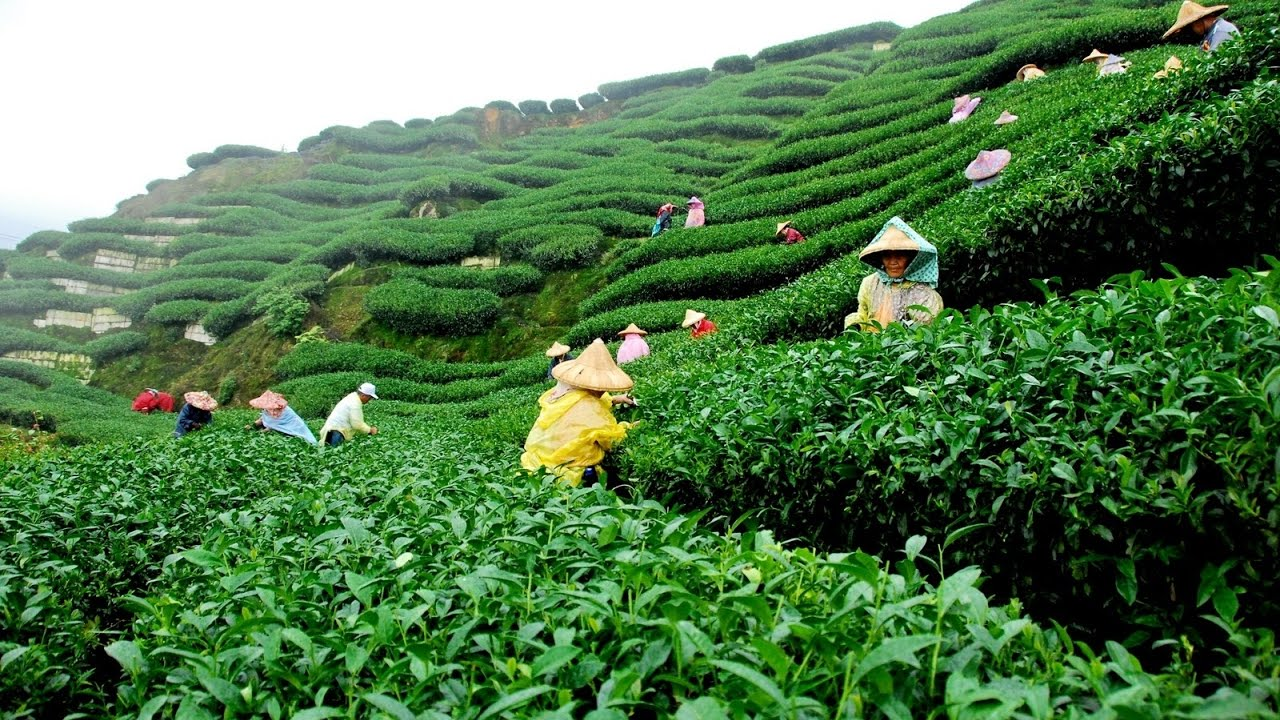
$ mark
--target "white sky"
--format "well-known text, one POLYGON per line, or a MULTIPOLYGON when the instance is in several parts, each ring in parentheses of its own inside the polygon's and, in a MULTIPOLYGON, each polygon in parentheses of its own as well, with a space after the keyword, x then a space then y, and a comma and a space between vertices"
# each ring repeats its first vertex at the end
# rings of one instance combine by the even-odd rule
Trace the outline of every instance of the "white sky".
POLYGON ((689 0, 679 3, 641 3, 630 0, 561 0, 557 2, 445 0, 218 0, 0 0, 0 247, 9 247, 38 229, 62 229, 77 218, 109 216, 119 201, 143 192, 150 180, 186 175, 185 157, 229 143, 293 150, 299 141, 331 125, 361 126, 380 119, 433 118, 494 100, 577 98, 607 82, 712 65, 716 59, 869 22, 888 20, 906 27, 967 5, 971 0, 781 0, 689 0))

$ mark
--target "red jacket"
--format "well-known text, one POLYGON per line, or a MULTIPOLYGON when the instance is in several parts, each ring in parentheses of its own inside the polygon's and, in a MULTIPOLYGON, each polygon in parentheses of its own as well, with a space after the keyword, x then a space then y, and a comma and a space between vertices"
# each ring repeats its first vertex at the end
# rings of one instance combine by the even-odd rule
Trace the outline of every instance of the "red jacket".
POLYGON ((692 338, 699 338, 716 332, 718 327, 712 322, 704 318, 692 326, 691 335, 692 338))
POLYGON ((805 236, 797 230, 788 226, 783 231, 784 244, 793 244, 800 243, 805 241, 805 236))
POLYGON ((147 389, 134 398, 132 405, 132 410, 144 413, 148 413, 156 411, 173 412, 174 406, 174 398, 169 394, 151 389, 147 389))

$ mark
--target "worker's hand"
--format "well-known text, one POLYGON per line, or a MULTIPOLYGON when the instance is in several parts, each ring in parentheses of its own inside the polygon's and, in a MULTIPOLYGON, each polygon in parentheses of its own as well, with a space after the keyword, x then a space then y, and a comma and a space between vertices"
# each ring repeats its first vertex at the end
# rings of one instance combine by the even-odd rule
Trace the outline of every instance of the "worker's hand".
POLYGON ((626 395, 617 395, 611 397, 613 403, 618 404, 631 406, 635 406, 636 404, 635 400, 626 395))
POLYGON ((377 435, 378 433, 378 428, 375 426, 371 426, 370 429, 370 435, 377 435))

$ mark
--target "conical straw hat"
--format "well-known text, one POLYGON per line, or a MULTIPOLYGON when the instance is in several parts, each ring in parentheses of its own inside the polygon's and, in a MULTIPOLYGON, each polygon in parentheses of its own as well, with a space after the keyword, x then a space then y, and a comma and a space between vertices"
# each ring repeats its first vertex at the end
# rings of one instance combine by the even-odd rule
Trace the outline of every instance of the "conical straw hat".
POLYGON ((638 327, 633 323, 630 323, 626 328, 618 333, 618 335, 623 336, 631 334, 640 335, 647 335, 648 333, 638 327))
POLYGON ((682 327, 689 327, 705 319, 706 315, 707 314, 690 309, 687 309, 684 320, 682 322, 682 327))
POLYGON ((953 99, 953 108, 952 113, 954 114, 960 112, 970 101, 970 95, 964 94, 953 99))
POLYGON ((791 225, 791 221, 785 221, 777 224, 775 235, 780 235, 783 231, 783 230, 791 225))
POLYGON ((888 221, 877 237, 865 248, 860 253, 860 259, 870 262, 868 258, 886 251, 896 251, 919 252, 920 246, 901 227, 908 227, 905 222, 895 216, 888 221))
POLYGON ((259 396, 249 401, 250 406, 260 410, 277 411, 283 410, 287 406, 287 402, 284 396, 267 389, 266 391, 259 396))
POLYGON ((1084 63, 1107 59, 1109 55, 1093 48, 1092 52, 1080 62, 1084 63))
POLYGON ((1011 153, 1006 149, 999 149, 991 151, 981 150, 977 157, 967 167, 964 174, 968 180, 982 180, 993 177, 1001 172, 1007 165, 1011 158, 1011 153))
POLYGON ((207 391, 195 391, 185 393, 183 397, 186 403, 205 411, 212 411, 217 408, 218 404, 216 400, 210 396, 207 391))
POLYGON ((561 363, 552 369, 552 375, 555 379, 573 387, 596 391, 624 391, 633 387, 634 383, 630 377, 618 367, 602 339, 597 338, 578 358, 561 363))
POLYGON ((1040 69, 1034 64, 1028 64, 1021 67, 1016 74, 1016 80, 1021 81, 1036 79, 1045 75, 1044 71, 1040 69))
POLYGON ((1171 56, 1165 63, 1163 69, 1154 73, 1153 77, 1158 78, 1166 78, 1169 74, 1178 72, 1183 69, 1183 64, 1177 56, 1171 56))
POLYGON ((994 121, 994 124, 999 125, 1009 124, 1018 120, 1018 116, 1012 114, 1006 110, 994 121))
POLYGON ((1182 3, 1175 23, 1163 34, 1162 38, 1167 38, 1177 32, 1200 19, 1220 13, 1228 9, 1228 5, 1203 6, 1189 0, 1182 3))
POLYGON ((545 356, 550 357, 559 357, 569 352, 571 348, 557 341, 544 352, 545 356))

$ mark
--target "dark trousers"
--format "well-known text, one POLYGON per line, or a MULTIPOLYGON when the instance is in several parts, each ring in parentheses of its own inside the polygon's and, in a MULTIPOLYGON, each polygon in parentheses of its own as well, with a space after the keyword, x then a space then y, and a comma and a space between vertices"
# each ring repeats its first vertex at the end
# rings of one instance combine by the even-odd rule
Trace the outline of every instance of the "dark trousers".
POLYGON ((340 446, 345 440, 344 436, 338 431, 334 430, 330 430, 327 434, 324 440, 325 444, 329 446, 340 446))

